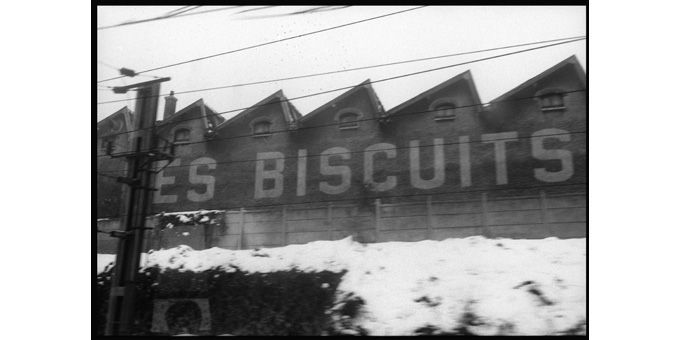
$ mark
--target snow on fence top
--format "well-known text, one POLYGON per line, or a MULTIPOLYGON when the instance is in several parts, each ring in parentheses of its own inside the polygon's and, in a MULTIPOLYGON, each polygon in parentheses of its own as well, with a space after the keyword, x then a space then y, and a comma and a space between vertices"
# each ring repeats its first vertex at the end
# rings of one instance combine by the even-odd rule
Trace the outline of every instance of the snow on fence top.
MULTIPOLYGON (((217 248, 195 251, 186 246, 151 252, 142 262, 146 267, 158 266, 162 269, 175 269, 199 272, 210 269, 221 268, 226 271, 267 272, 297 269, 303 271, 347 271, 338 289, 339 296, 350 292, 366 301, 357 323, 372 335, 408 335, 420 328, 454 329, 467 316, 474 315, 474 334, 496 334, 500 330, 512 334, 558 334, 585 322, 586 314, 586 239, 563 239, 550 238, 539 240, 488 239, 481 237, 470 237, 463 239, 449 239, 441 241, 399 242, 360 244, 349 238, 336 241, 319 241, 306 244, 255 250, 229 250, 217 248)), ((98 267, 100 272, 114 260, 110 257, 98 257, 98 267)))

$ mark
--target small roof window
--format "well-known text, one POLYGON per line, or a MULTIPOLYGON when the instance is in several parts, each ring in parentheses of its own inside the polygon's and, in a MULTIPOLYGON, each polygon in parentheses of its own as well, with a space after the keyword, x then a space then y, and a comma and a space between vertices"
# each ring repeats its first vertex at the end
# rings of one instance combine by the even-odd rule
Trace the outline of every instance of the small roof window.
POLYGON ((564 101, 564 91, 560 89, 556 88, 546 88, 536 93, 537 99, 543 112, 565 110, 566 108, 564 101))
POLYGON ((185 128, 181 128, 183 129, 179 129, 174 132, 174 142, 177 143, 188 143, 190 140, 190 130, 185 128))
POLYGON ((341 130, 348 129, 357 129, 359 126, 358 122, 359 116, 360 115, 355 112, 349 111, 350 112, 345 112, 340 115, 338 119, 339 121, 339 127, 341 130))
POLYGON ((446 101, 439 103, 434 106, 435 117, 435 121, 439 121, 454 120, 456 117, 456 109, 457 107, 454 102, 450 101, 446 101))
POLYGON ((266 120, 262 120, 253 124, 253 135, 256 136, 267 136, 271 135, 271 122, 270 122, 266 120))

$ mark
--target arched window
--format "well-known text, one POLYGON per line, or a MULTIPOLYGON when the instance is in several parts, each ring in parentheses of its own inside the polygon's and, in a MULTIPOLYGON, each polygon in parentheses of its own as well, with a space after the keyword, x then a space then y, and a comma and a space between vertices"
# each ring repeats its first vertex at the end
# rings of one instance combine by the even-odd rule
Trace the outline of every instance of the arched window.
POLYGON ((190 130, 185 128, 181 129, 179 129, 175 131, 174 136, 174 142, 177 143, 182 143, 189 142, 190 140, 190 130))
POLYGON ((557 93, 549 93, 551 94, 546 94, 540 97, 541 105, 542 110, 550 110, 563 109, 565 108, 563 98, 561 94, 557 93))
POLYGON ((359 116, 357 113, 353 112, 345 112, 340 115, 338 119, 339 121, 339 128, 342 129, 354 129, 359 127, 358 122, 359 116))
POLYGON ((435 115, 435 121, 450 120, 454 120, 456 115, 455 116, 456 105, 451 102, 445 102, 438 104, 434 107, 435 115))
POLYGON ((109 137, 101 140, 101 152, 108 153, 110 150, 112 153, 115 148, 115 137, 109 137))
POLYGON ((556 88, 548 88, 540 91, 536 93, 542 111, 557 111, 566 109, 564 102, 564 91, 560 89, 556 88))
POLYGON ((256 136, 264 136, 269 135, 271 134, 270 130, 271 124, 269 121, 265 120, 257 122, 253 125, 253 134, 256 136))

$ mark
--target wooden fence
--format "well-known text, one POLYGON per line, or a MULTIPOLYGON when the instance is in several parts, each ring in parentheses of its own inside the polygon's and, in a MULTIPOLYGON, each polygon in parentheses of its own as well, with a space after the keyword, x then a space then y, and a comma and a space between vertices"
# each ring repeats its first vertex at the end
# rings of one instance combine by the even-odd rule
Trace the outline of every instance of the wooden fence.
MULTIPOLYGON (((477 199, 453 200, 435 200, 429 196, 418 202, 383 203, 378 199, 368 205, 328 203, 323 205, 309 206, 286 205, 271 209, 243 209, 223 211, 220 225, 175 225, 171 230, 155 223, 154 230, 147 233, 146 249, 170 248, 184 243, 195 249, 218 247, 233 249, 246 249, 301 244, 318 240, 337 240, 351 235, 359 242, 417 241, 428 239, 437 240, 475 236, 515 238, 535 238, 556 237, 563 238, 586 237, 586 194, 563 194, 547 196, 543 191, 539 195, 489 199, 486 193, 480 194, 477 199)), ((105 234, 98 234, 98 253, 115 253, 115 239, 108 238, 105 234)), ((98 228, 105 230, 119 229, 119 223, 114 220, 98 222, 98 228)), ((150 218, 146 225, 154 225, 155 218, 150 218)))

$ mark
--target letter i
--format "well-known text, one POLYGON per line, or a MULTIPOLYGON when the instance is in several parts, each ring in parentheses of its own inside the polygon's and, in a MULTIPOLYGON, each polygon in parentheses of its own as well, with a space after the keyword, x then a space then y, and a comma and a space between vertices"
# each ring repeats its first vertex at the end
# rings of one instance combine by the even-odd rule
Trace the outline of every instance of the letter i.
POLYGON ((298 151, 298 156, 297 179, 297 196, 304 196, 306 193, 306 181, 307 159, 307 149, 302 149, 298 151))

